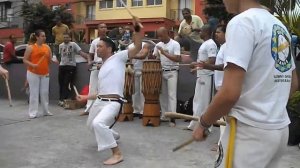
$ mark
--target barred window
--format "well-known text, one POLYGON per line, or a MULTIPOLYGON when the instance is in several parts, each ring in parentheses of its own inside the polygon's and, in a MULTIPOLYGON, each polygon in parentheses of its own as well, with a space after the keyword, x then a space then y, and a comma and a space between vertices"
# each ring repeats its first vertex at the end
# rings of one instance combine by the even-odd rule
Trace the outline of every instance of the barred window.
POLYGON ((162 0, 147 0, 147 5, 161 5, 162 4, 162 0))
POLYGON ((132 6, 143 6, 143 0, 132 0, 132 6))
MULTIPOLYGON (((117 4, 116 2, 116 7, 124 7, 120 1, 121 0, 116 0, 117 4)), ((127 1, 125 0, 123 1, 125 5, 127 5, 127 1)))
POLYGON ((100 0, 99 2, 99 6, 100 10, 102 8, 113 8, 113 0, 100 0))

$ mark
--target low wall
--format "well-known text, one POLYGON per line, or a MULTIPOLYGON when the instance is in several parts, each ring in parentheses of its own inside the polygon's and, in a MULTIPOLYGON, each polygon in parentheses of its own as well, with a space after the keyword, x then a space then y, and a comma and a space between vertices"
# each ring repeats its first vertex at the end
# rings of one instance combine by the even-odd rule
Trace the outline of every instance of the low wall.
MULTIPOLYGON (((12 99, 26 99, 26 95, 24 91, 21 91, 24 85, 26 77, 26 69, 24 64, 12 64, 8 66, 2 65, 10 72, 10 79, 9 81, 12 99)), ((186 100, 191 97, 194 93, 195 81, 195 75, 190 74, 188 67, 182 67, 179 72, 178 89, 178 100, 186 100)), ((89 79, 90 73, 88 69, 87 63, 77 63, 77 71, 76 75, 75 84, 79 91, 86 85, 89 83, 89 79)), ((58 73, 58 64, 51 64, 50 69, 50 87, 49 98, 52 100, 58 100, 59 96, 58 73)), ((7 98, 7 93, 4 80, 0 79, 0 98, 7 98)))

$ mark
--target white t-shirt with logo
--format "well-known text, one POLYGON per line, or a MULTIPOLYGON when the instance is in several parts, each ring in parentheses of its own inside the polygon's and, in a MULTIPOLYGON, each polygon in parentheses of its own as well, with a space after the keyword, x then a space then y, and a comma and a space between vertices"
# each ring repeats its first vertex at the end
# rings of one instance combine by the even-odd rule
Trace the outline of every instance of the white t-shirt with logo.
MULTIPOLYGON (((212 57, 216 57, 217 53, 217 46, 215 42, 211 39, 210 39, 206 41, 199 47, 197 61, 198 62, 203 61, 201 62, 206 62, 212 57)), ((202 75, 212 75, 213 73, 213 71, 205 69, 200 69, 202 70, 197 70, 197 77, 200 77, 202 75)))
MULTIPOLYGON (((134 70, 142 70, 143 66, 143 60, 137 59, 132 59, 133 67, 134 65, 134 70)), ((133 43, 129 45, 128 48, 129 49, 134 47, 134 43, 133 43)), ((144 47, 145 43, 146 42, 142 42, 142 49, 144 47)))
POLYGON ((98 94, 103 95, 111 94, 115 94, 120 95, 122 98, 123 96, 124 85, 125 79, 125 66, 128 59, 128 50, 124 50, 124 51, 119 52, 108 58, 102 65, 99 72, 98 77, 98 94))
POLYGON ((280 129, 286 127, 290 122, 287 113, 286 106, 289 96, 292 77, 292 71, 295 67, 291 49, 291 39, 289 33, 283 24, 266 10, 257 8, 253 8, 247 10, 233 18, 229 23, 227 27, 226 36, 225 61, 225 69, 229 62, 242 68, 246 71, 241 94, 239 99, 232 109, 230 115, 235 117, 240 121, 246 124, 263 129, 280 129))
POLYGON ((101 58, 97 56, 97 45, 98 45, 100 41, 100 37, 99 37, 95 39, 94 39, 91 44, 90 46, 89 53, 95 54, 94 55, 94 60, 93 61, 98 63, 102 62, 102 59, 101 58))
MULTIPOLYGON (((224 74, 224 71, 220 71, 216 70, 214 72, 214 78, 215 86, 216 90, 220 90, 218 89, 222 86, 224 74)), ((224 43, 220 48, 217 54, 216 61, 215 60, 215 65, 225 64, 224 63, 224 49, 226 45, 226 43, 224 43)))
POLYGON ((60 66, 70 65, 71 66, 76 66, 76 62, 75 55, 81 51, 81 48, 74 42, 70 42, 68 43, 61 43, 59 46, 59 54, 61 55, 61 59, 60 66))
MULTIPOLYGON (((162 54, 160 52, 157 48, 158 47, 155 47, 154 50, 153 55, 158 56, 160 58, 161 62, 162 68, 167 70, 168 69, 177 69, 178 71, 179 67, 178 68, 179 63, 177 62, 175 62, 171 60, 162 54)), ((180 44, 176 41, 172 39, 169 39, 171 40, 167 43, 166 44, 162 42, 157 43, 156 46, 159 46, 162 47, 163 50, 171 54, 172 55, 180 55, 180 44)))

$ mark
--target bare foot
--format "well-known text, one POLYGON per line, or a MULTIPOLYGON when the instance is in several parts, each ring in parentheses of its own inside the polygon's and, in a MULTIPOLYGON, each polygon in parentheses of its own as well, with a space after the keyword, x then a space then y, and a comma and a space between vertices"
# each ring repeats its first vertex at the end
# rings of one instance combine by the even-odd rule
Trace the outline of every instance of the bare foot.
POLYGON ((114 155, 107 160, 103 162, 105 166, 106 165, 114 165, 119 163, 123 161, 123 156, 121 154, 117 154, 115 155, 114 155))

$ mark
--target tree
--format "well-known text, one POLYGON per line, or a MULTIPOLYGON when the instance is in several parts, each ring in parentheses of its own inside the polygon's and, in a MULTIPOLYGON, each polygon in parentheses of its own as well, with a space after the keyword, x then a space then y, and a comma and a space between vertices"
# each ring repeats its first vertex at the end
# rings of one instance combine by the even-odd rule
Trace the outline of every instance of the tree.
POLYGON ((27 43, 28 40, 31 33, 38 29, 41 29, 45 31, 47 38, 47 42, 52 42, 55 40, 52 36, 52 28, 55 24, 54 18, 57 16, 61 17, 63 23, 67 25, 71 28, 74 21, 73 17, 70 13, 66 12, 66 7, 63 6, 58 8, 54 10, 52 10, 40 2, 41 3, 31 3, 25 2, 22 7, 21 16, 22 16, 24 20, 24 24, 25 42, 27 43))

